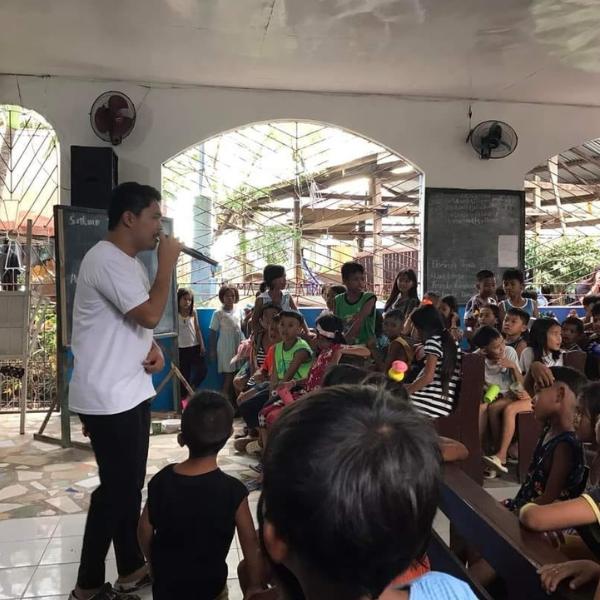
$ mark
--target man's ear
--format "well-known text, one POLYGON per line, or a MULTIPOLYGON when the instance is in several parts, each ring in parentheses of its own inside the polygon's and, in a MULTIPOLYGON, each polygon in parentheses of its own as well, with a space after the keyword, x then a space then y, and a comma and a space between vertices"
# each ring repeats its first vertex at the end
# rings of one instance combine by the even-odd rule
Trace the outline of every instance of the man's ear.
POLYGON ((288 548, 286 542, 278 536, 274 526, 266 519, 263 526, 263 540, 269 555, 274 563, 283 563, 288 555, 288 548))
POLYGON ((122 215, 121 220, 126 227, 130 227, 133 225, 133 221, 135 217, 135 215, 130 211, 125 211, 122 215))
POLYGON ((177 437, 177 442, 181 448, 185 446, 185 441, 182 433, 180 432, 177 437))

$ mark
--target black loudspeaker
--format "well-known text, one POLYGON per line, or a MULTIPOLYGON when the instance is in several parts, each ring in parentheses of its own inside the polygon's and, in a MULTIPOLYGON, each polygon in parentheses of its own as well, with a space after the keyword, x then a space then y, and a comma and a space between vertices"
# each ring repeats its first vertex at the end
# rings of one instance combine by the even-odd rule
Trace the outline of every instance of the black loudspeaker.
POLYGON ((100 209, 107 209, 112 190, 118 185, 118 157, 112 148, 98 147, 71 146, 71 206, 100 209))

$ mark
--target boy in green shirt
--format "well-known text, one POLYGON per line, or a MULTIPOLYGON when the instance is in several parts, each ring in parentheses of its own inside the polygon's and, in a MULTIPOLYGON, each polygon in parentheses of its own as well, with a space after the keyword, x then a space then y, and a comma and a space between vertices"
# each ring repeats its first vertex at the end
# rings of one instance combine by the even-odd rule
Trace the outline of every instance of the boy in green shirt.
POLYGON ((345 262, 341 269, 342 280, 347 289, 346 293, 340 294, 335 297, 335 315, 342 319, 345 325, 344 334, 348 344, 355 344, 368 345, 375 337, 375 312, 376 296, 370 292, 365 292, 365 278, 364 267, 358 262, 345 262))

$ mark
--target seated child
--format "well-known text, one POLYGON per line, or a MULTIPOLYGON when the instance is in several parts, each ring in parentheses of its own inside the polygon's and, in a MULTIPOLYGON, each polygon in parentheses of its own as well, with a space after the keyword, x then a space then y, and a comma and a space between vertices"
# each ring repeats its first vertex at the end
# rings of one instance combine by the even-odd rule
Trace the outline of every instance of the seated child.
POLYGON ((553 386, 540 388, 536 384, 535 395, 532 403, 535 419, 546 423, 540 438, 526 478, 515 498, 504 502, 510 510, 516 510, 531 502, 542 505, 579 496, 584 491, 586 480, 586 472, 582 446, 575 434, 575 418, 577 399, 587 382, 586 377, 574 369, 567 367, 550 367, 554 381, 553 386))
POLYGON ((148 499, 139 522, 139 536, 140 544, 152 571, 154 600, 172 600, 176 598, 200 598, 227 599, 227 557, 236 528, 250 577, 249 591, 260 591, 261 562, 258 542, 248 503, 246 487, 238 480, 222 472, 217 465, 217 454, 224 446, 232 432, 233 408, 224 396, 215 391, 201 391, 190 400, 183 413, 178 441, 189 448, 189 458, 180 464, 170 464, 153 477, 148 486, 148 499))
POLYGON ((503 319, 509 309, 514 308, 522 309, 532 317, 537 319, 539 316, 537 304, 536 300, 529 298, 523 298, 523 292, 525 287, 524 282, 524 273, 518 269, 511 268, 506 270, 503 274, 503 286, 507 295, 506 299, 499 303, 501 318, 503 319))
POLYGON ((529 333, 529 346, 522 353, 520 357, 520 368, 523 373, 527 374, 532 364, 536 362, 542 363, 547 367, 563 365, 563 356, 564 352, 561 349, 562 340, 561 325, 554 319, 545 317, 536 320, 533 324, 529 333))
POLYGON ((561 345, 561 349, 565 351, 582 351, 580 344, 585 344, 584 325, 583 321, 577 317, 569 316, 563 322, 561 326, 562 341, 561 345))
POLYGON ((398 360, 403 361, 410 367, 414 356, 414 352, 411 345, 402 335, 404 320, 402 311, 393 308, 384 315, 383 326, 383 331, 390 343, 382 349, 382 358, 384 362, 383 372, 387 373, 391 367, 392 363, 398 360))
POLYGON ((592 313, 593 308, 596 304, 600 303, 600 296, 596 294, 588 294, 583 298, 582 303, 585 312, 584 319, 584 327, 586 333, 594 333, 594 327, 592 313))
POLYGON ((478 327, 486 326, 490 326, 498 330, 502 329, 501 328, 500 313, 498 305, 490 304, 481 308, 479 312, 478 323, 478 327))
POLYGON ((422 557, 427 548, 441 489, 441 459, 437 436, 432 427, 407 404, 383 390, 370 386, 340 386, 315 391, 288 408, 274 426, 264 460, 264 478, 259 510, 259 537, 286 598, 292 585, 307 600, 323 598, 354 600, 365 597, 386 600, 470 600, 475 598, 468 585, 444 574, 429 573, 399 588, 388 585, 396 576, 422 557))
MULTIPOLYGON (((513 348, 506 346, 504 339, 498 330, 489 326, 483 326, 476 333, 473 340, 478 352, 485 356, 485 381, 486 389, 493 385, 498 386, 499 397, 490 404, 482 401, 480 409, 480 434, 482 441, 489 427, 494 447, 498 449, 498 454, 484 459, 486 463, 493 462, 501 472, 507 472, 505 465, 509 446, 514 434, 516 417, 517 413, 531 410, 531 401, 528 395, 521 392, 524 380, 519 368, 517 353, 513 348)), ((487 478, 493 478, 490 472, 487 478)))
POLYGON ((530 317, 528 313, 521 309, 512 308, 507 311, 502 321, 502 332, 506 340, 506 344, 516 350, 518 356, 520 357, 522 353, 527 347, 527 343, 526 339, 528 326, 530 321, 530 317))
POLYGON ((459 307, 456 297, 450 295, 442 298, 439 304, 439 311, 443 318, 447 329, 450 333, 456 343, 460 343, 463 337, 463 333, 460 327, 459 307))
POLYGON ((346 286, 342 285, 328 285, 324 291, 323 296, 326 303, 326 310, 323 310, 319 316, 323 316, 328 313, 334 314, 335 310, 335 298, 337 295, 344 294, 347 292, 346 286))
POLYGON ((407 386, 411 402, 418 411, 432 418, 436 418, 449 415, 453 410, 461 374, 461 352, 445 327, 441 316, 433 305, 423 305, 414 311, 411 316, 412 323, 418 331, 419 337, 424 344, 425 365, 417 379, 407 386))
POLYGON ((471 297, 466 306, 465 313, 465 326, 473 328, 477 327, 480 313, 483 308, 492 305, 496 305, 495 293, 496 287, 496 281, 494 273, 489 270, 481 270, 476 275, 477 282, 476 287, 478 291, 477 295, 471 297))
MULTIPOLYGON (((307 393, 321 386, 327 368, 331 365, 336 365, 344 354, 354 356, 366 357, 370 356, 370 351, 363 346, 349 346, 345 344, 345 340, 342 334, 343 322, 331 313, 318 318, 316 324, 317 342, 320 352, 310 367, 306 378, 292 380, 278 379, 278 386, 272 389, 280 391, 284 388, 288 390, 300 386, 299 390, 292 394, 280 393, 280 399, 262 409, 259 415, 259 425, 264 428, 269 428, 279 416, 284 407, 289 404, 289 400, 295 401, 307 393)), ((266 442, 266 432, 262 433, 263 448, 266 442)))

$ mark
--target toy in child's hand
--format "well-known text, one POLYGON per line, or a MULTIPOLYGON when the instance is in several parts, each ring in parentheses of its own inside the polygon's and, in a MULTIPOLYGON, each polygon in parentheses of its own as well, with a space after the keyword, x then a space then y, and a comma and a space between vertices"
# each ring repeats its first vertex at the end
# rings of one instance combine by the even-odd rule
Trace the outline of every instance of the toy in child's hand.
POLYGON ((588 352, 597 356, 600 357, 600 345, 596 342, 592 342, 588 348, 588 352))
POLYGON ((293 397, 291 393, 290 388, 284 384, 277 387, 277 394, 286 406, 293 402, 293 397))
POLYGON ((484 398, 484 403, 490 404, 496 400, 500 394, 500 387, 496 384, 492 384, 485 393, 484 398))
POLYGON ((408 365, 403 361, 397 361, 393 362, 391 367, 388 372, 388 376, 393 380, 397 382, 401 382, 404 379, 406 371, 408 370, 408 365))

